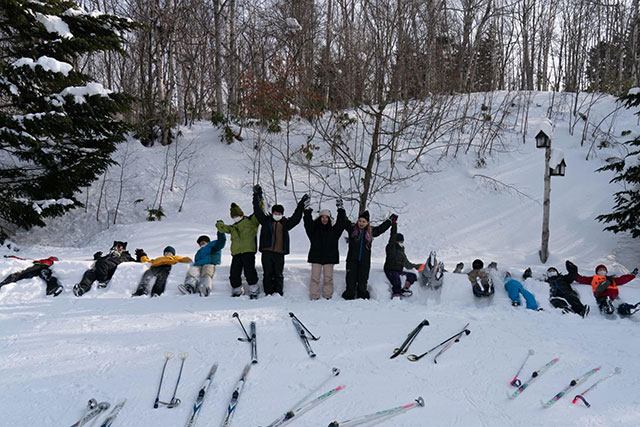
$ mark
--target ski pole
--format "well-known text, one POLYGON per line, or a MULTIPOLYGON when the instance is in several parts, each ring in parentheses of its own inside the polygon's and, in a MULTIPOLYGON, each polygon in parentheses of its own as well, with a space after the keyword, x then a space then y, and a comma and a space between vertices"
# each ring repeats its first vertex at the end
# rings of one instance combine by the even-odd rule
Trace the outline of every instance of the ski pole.
POLYGON ((452 340, 456 339, 463 333, 467 334, 467 335, 471 332, 465 328, 469 325, 467 324, 463 330, 457 333, 430 349, 424 353, 420 355, 411 354, 407 356, 407 359, 411 361, 417 361, 419 360, 431 352, 437 349, 441 346, 447 343, 452 340))
POLYGON ((172 408, 179 405, 181 402, 181 400, 176 398, 177 389, 180 381, 183 368, 185 361, 188 356, 188 353, 182 353, 177 356, 181 359, 181 364, 179 372, 179 375, 177 379, 172 398, 168 404, 166 404, 168 408, 172 408))
POLYGON ((399 348, 395 348, 392 355, 390 358, 391 360, 401 354, 405 354, 406 352, 421 330, 423 326, 427 326, 430 324, 425 318, 419 325, 410 332, 405 340, 399 348))
POLYGON ((614 371, 615 372, 613 372, 607 376, 599 380, 592 385, 581 393, 575 396, 572 402, 574 405, 579 400, 583 401, 587 408, 591 406, 584 397, 584 395, 594 388, 600 383, 607 379, 612 377, 622 372, 621 368, 617 367, 616 367, 614 371))
POLYGON ((241 326, 246 338, 238 338, 239 341, 248 342, 252 341, 251 340, 251 338, 247 332, 242 322, 241 321, 237 312, 234 312, 232 316, 237 319, 241 326))
POLYGON ((376 412, 372 414, 362 416, 343 422, 333 421, 335 422, 330 423, 328 427, 350 427, 367 423, 369 423, 375 420, 385 419, 386 420, 394 416, 413 408, 420 407, 424 407, 425 403, 422 397, 418 397, 412 403, 376 412))
POLYGON ((514 377, 510 384, 511 385, 515 387, 520 387, 522 383, 521 382, 518 378, 518 376, 525 365, 528 359, 531 355, 535 354, 534 350, 530 349, 529 349, 526 357, 521 366, 514 377))
POLYGON ((320 337, 315 337, 308 329, 294 314, 295 313, 290 312, 289 314, 291 318, 295 319, 304 329, 308 335, 308 339, 309 338, 315 341, 320 339, 320 337))
POLYGON ((292 409, 296 408, 300 406, 304 403, 304 401, 308 399, 309 395, 315 394, 318 391, 327 383, 334 377, 338 376, 340 373, 340 369, 333 367, 330 376, 327 378, 320 384, 299 401, 292 405, 292 409))
POLYGON ((157 409, 159 405, 159 397, 165 372, 166 367, 169 360, 174 357, 174 354, 166 351, 165 356, 165 361, 162 369, 160 381, 158 389, 156 398, 154 404, 154 409, 157 409))

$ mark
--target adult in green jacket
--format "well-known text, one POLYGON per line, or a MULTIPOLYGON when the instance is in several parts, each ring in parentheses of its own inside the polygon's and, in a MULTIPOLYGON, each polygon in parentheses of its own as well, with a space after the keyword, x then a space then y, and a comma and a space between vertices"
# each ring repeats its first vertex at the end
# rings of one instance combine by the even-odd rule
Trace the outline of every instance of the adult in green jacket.
POLYGON ((257 251, 257 236, 259 223, 255 215, 245 216, 241 208, 237 204, 232 203, 230 209, 230 215, 234 224, 229 225, 225 224, 222 220, 218 220, 216 224, 217 231, 231 235, 231 248, 232 260, 229 277, 232 290, 232 296, 238 296, 242 295, 242 271, 249 286, 249 293, 251 298, 256 298, 259 292, 258 277, 255 265, 255 255, 257 251))

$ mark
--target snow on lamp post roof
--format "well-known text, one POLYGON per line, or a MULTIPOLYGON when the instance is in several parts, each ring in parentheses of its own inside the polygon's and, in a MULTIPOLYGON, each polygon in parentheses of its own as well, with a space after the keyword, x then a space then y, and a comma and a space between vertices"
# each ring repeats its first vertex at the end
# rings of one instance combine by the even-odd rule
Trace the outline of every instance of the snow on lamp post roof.
POLYGON ((553 132, 553 127, 551 123, 548 119, 544 119, 538 126, 535 138, 536 140, 536 148, 543 148, 550 147, 551 139, 553 132))

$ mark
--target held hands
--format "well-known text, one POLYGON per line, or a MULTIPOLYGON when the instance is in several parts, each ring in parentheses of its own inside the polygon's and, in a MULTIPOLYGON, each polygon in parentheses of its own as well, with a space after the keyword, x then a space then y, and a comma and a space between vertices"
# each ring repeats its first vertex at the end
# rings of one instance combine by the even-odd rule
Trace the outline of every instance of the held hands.
POLYGON ((344 208, 344 204, 342 199, 341 198, 337 198, 339 199, 336 199, 336 208, 338 209, 342 209, 344 208))
POLYGON ((390 219, 392 223, 396 223, 398 218, 398 215, 394 214, 391 214, 389 217, 389 221, 390 219))
POLYGON ((136 260, 138 262, 142 262, 140 261, 143 256, 145 256, 146 258, 147 255, 143 249, 137 249, 135 250, 136 260))
POLYGON ((255 184, 253 188, 253 193, 257 195, 261 198, 263 194, 263 191, 260 185, 259 184, 255 184))
POLYGON ((97 260, 101 258, 103 254, 101 251, 97 251, 99 252, 94 253, 93 258, 95 260, 97 260))
POLYGON ((300 201, 300 204, 302 204, 305 210, 309 209, 310 207, 310 197, 308 194, 304 194, 306 195, 303 195, 300 201))

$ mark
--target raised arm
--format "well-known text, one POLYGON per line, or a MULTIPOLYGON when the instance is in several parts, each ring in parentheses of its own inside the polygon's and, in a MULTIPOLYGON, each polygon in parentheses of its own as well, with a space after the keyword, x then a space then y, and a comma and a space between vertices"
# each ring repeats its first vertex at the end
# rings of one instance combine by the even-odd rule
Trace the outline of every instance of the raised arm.
POLYGON ((311 238, 313 234, 315 226, 315 224, 312 218, 312 209, 310 208, 305 210, 304 209, 303 220, 305 231, 308 237, 311 238))
POLYGON ((226 243, 226 235, 222 232, 218 231, 217 234, 217 239, 213 246, 212 244, 211 251, 212 253, 217 251, 223 249, 226 243))
POLYGON ((264 224, 267 222, 268 218, 264 211, 264 203, 262 202, 263 196, 262 190, 260 186, 256 185, 253 190, 253 202, 254 216, 260 224, 264 224))
POLYGON ((286 224, 287 228, 290 230, 294 228, 302 219, 303 211, 306 203, 309 199, 309 195, 305 194, 301 199, 298 204, 293 214, 289 219, 286 224))

